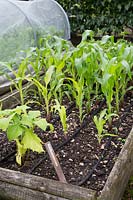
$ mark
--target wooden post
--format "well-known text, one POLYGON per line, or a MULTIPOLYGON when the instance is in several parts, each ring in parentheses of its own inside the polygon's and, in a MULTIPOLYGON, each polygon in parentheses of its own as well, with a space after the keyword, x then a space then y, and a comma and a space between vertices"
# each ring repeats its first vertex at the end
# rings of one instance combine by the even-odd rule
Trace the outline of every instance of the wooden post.
POLYGON ((48 143, 45 143, 45 146, 51 160, 57 174, 60 181, 66 183, 67 183, 66 179, 63 173, 62 169, 58 160, 55 153, 53 148, 50 142, 46 142, 48 143))

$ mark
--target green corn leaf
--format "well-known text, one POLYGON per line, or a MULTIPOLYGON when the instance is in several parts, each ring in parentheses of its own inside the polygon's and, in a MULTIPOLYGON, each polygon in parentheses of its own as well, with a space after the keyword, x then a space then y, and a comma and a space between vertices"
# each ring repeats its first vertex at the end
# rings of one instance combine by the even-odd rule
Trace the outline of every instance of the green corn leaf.
POLYGON ((131 86, 127 88, 126 91, 128 91, 133 90, 133 86, 131 86))
POLYGON ((118 114, 112 113, 110 114, 109 114, 106 116, 106 120, 108 120, 113 117, 118 117, 118 114))
POLYGON ((80 89, 80 88, 77 81, 76 81, 72 78, 66 78, 71 81, 72 81, 74 87, 78 92, 80 89))
POLYGON ((102 84, 105 85, 107 84, 109 80, 112 76, 111 74, 107 73, 105 73, 102 80, 102 84))
POLYGON ((75 66, 77 69, 82 68, 82 63, 83 61, 82 57, 80 58, 75 58, 75 66))
POLYGON ((27 78, 27 80, 32 82, 37 86, 38 90, 42 91, 40 92, 44 91, 44 89, 45 87, 38 81, 34 78, 27 78))
POLYGON ((25 132, 25 134, 21 142, 21 143, 24 147, 24 149, 32 149, 30 150, 35 151, 39 153, 40 153, 44 151, 41 143, 42 143, 41 139, 35 134, 30 130, 27 129, 25 132))
POLYGON ((130 67, 127 61, 126 60, 122 60, 122 62, 121 62, 123 66, 124 67, 126 72, 129 72, 130 71, 130 67))
POLYGON ((65 106, 61 106, 60 113, 59 112, 60 117, 63 127, 64 132, 68 131, 67 130, 66 116, 66 110, 65 106))
POLYGON ((125 59, 126 59, 128 55, 129 55, 131 51, 130 47, 126 47, 124 50, 124 54, 121 56, 125 59))
POLYGON ((54 71, 54 67, 55 68, 52 64, 52 66, 50 66, 46 73, 44 78, 46 85, 46 87, 49 83, 51 79, 52 75, 54 71))
POLYGON ((105 136, 117 137, 117 135, 112 133, 104 133, 104 137, 105 136))
POLYGON ((87 40, 87 37, 90 36, 91 40, 94 35, 94 32, 91 30, 86 30, 82 35, 82 42, 87 40))
POLYGON ((101 44, 105 44, 109 41, 111 41, 113 44, 114 40, 114 36, 113 36, 106 35, 102 37, 101 44))
POLYGON ((103 119, 106 114, 107 110, 108 109, 103 109, 105 110, 101 111, 99 119, 99 121, 103 119))
POLYGON ((57 73, 61 72, 65 65, 64 59, 60 64, 56 66, 56 71, 57 73))
POLYGON ((66 120, 67 116, 66 118, 66 110, 65 106, 61 106, 57 99, 55 99, 56 105, 55 104, 52 108, 52 110, 55 109, 55 111, 58 111, 60 118, 63 128, 64 133, 66 133, 67 129, 67 125, 66 120))

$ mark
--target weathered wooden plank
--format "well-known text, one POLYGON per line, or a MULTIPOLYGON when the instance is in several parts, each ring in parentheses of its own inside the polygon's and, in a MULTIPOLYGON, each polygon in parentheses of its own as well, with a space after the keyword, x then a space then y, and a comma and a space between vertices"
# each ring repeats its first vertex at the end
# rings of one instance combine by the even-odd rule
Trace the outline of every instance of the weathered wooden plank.
POLYGON ((34 190, 20 186, 15 185, 3 182, 0 181, 0 200, 70 200, 68 199, 59 197, 43 192, 39 192, 41 191, 34 190))
MULTIPOLYGON (((2 105, 2 109, 9 109, 16 106, 20 104, 20 99, 19 90, 18 92, 15 88, 12 92, 9 92, 4 95, 0 96, 0 102, 2 105)), ((32 84, 26 83, 23 87, 23 91, 27 91, 25 90, 30 89, 34 87, 32 84)))
POLYGON ((124 146, 121 151, 117 160, 108 178, 104 188, 103 189, 99 198, 97 199, 100 200, 121 200, 122 197, 129 179, 133 172, 133 127, 128 137, 124 146))
POLYGON ((20 103, 20 99, 19 92, 15 90, 13 91, 15 92, 11 93, 10 92, 5 95, 1 96, 0 98, 0 102, 2 105, 2 109, 8 109, 16 106, 20 103))
MULTIPOLYGON (((0 185, 0 194, 4 194, 12 196, 12 187, 17 191, 18 189, 18 198, 19 200, 19 196, 23 196, 24 195, 23 192, 27 193, 28 192, 29 197, 30 195, 30 190, 32 190, 31 194, 31 196, 33 191, 44 193, 46 193, 49 195, 57 196, 61 198, 72 200, 95 200, 96 193, 95 191, 68 184, 59 182, 60 181, 56 181, 44 178, 18 172, 11 170, 0 168, 0 180, 1 184, 3 182, 7 188, 11 188, 8 190, 7 189, 8 194, 6 194, 6 190, 3 191, 3 187, 2 189, 0 185), (21 191, 21 186, 24 189, 22 190, 21 191)), ((47 200, 49 197, 45 199, 47 200)))

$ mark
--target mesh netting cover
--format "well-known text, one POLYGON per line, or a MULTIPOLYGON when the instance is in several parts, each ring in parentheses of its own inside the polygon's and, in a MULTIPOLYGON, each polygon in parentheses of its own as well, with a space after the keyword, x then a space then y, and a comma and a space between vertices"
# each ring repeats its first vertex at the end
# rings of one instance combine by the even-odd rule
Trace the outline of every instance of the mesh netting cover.
MULTIPOLYGON (((26 55, 22 53, 32 47, 36 47, 38 43, 40 37, 44 37, 48 34, 53 35, 57 35, 65 39, 70 39, 70 28, 68 19, 66 14, 60 5, 56 1, 52 0, 34 0, 30 1, 8 0, 0 0, 0 95, 3 94, 9 90, 11 83, 9 77, 14 80, 15 78, 12 72, 10 72, 4 63, 7 62, 15 63, 18 59, 19 60, 21 55, 26 55), (7 77, 8 74, 8 79, 7 77)), ((16 63, 15 65, 12 65, 13 69, 17 70, 18 67, 16 63)))
MULTIPOLYGON (((70 29, 69 22, 67 16, 62 8, 56 1, 52 0, 37 0, 29 1, 7 0, 0 0, 0 62, 6 61, 10 61, 16 57, 17 53, 30 47, 37 45, 38 38, 46 34, 50 34, 57 35, 65 39, 70 39, 70 29)), ((0 71, 3 71, 2 67, 0 67, 0 71)))

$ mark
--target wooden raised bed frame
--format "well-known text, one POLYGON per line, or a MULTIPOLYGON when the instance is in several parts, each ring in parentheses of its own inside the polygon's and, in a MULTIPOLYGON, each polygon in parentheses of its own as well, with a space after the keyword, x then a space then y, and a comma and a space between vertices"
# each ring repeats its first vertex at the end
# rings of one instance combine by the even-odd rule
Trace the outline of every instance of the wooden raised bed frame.
MULTIPOLYGON (((40 177, 33 175, 26 174, 19 172, 2 168, 0 168, 0 199, 3 200, 37 200, 35 199, 42 200, 119 200, 121 199, 129 179, 132 174, 133 176, 133 127, 123 147, 113 168, 99 197, 96 196, 96 191, 95 191, 77 186, 64 183, 40 177)), ((15 91, 14 93, 6 95, 0 99, 3 103, 3 107, 6 108, 12 107, 13 104, 15 104, 14 99, 19 97, 18 92, 15 91)))

